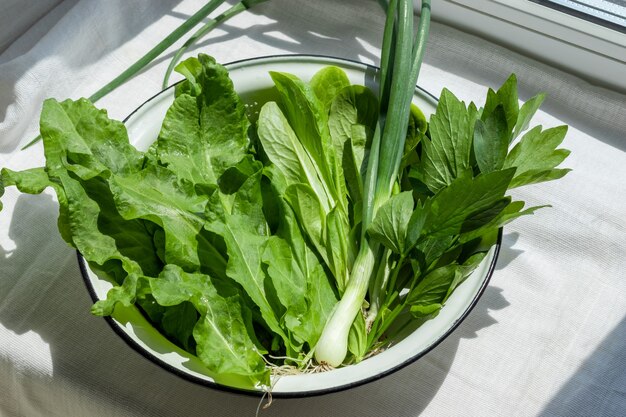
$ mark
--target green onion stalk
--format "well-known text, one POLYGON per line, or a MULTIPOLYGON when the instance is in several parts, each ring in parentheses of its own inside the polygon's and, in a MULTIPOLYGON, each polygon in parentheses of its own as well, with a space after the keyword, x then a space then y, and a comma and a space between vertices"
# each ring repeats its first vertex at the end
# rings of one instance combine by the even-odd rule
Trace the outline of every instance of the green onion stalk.
MULTIPOLYGON (((404 149, 411 103, 420 69, 430 26, 430 0, 422 0, 418 30, 413 40, 413 9, 411 0, 391 0, 388 4, 381 58, 381 74, 379 95, 380 103, 380 112, 369 156, 364 188, 364 210, 361 229, 360 246, 345 292, 330 317, 315 348, 315 358, 320 363, 336 367, 342 364, 347 354, 348 336, 353 322, 362 309, 371 280, 376 278, 376 259, 387 259, 379 254, 383 249, 380 245, 368 239, 367 230, 378 210, 391 196, 404 149)), ((377 313, 377 308, 372 306, 366 317, 366 323, 372 323, 377 313)))
POLYGON ((267 1, 268 0, 244 0, 238 3, 237 3, 215 18, 210 20, 189 38, 175 54, 170 63, 167 69, 164 77, 163 86, 164 89, 168 87, 169 83, 169 79, 176 65, 180 60, 184 54, 192 45, 211 31, 216 27, 233 17, 257 4, 267 1))

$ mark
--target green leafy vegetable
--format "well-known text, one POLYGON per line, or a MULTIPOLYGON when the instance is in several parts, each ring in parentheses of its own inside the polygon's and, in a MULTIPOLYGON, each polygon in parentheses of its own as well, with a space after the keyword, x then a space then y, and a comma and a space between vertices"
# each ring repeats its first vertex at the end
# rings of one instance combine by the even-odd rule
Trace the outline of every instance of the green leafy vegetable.
POLYGON ((441 94, 436 112, 431 118, 429 125, 430 139, 426 138, 423 142, 423 162, 420 167, 423 181, 433 193, 448 185, 456 178, 470 172, 470 146, 472 142, 468 138, 470 121, 468 113, 464 104, 445 88, 441 94))
MULTIPOLYGON (((156 301, 163 306, 183 306, 194 319, 185 321, 190 326, 177 331, 187 332, 191 329, 197 344, 196 351, 199 358, 213 371, 224 378, 229 378, 233 375, 241 375, 266 382, 269 375, 261 356, 261 352, 253 335, 249 334, 251 326, 251 315, 237 290, 230 285, 202 274, 185 272, 175 265, 167 265, 159 278, 150 280, 150 288, 156 301), (194 306, 195 311, 189 311, 189 303, 194 306)), ((169 325, 167 313, 173 310, 167 310, 163 325, 169 325)))
POLYGON ((253 127, 226 69, 206 55, 188 59, 175 68, 187 78, 175 87, 175 98, 164 119, 159 136, 148 152, 139 152, 129 142, 125 127, 87 100, 45 101, 40 121, 47 166, 19 172, 2 169, 0 190, 13 185, 23 192, 36 194, 51 186, 60 200, 59 229, 64 239, 84 256, 91 268, 117 284, 91 310, 96 315, 113 315, 118 305, 137 305, 174 344, 198 356, 218 383, 237 386, 269 386, 271 372, 309 370, 313 362, 323 368, 359 362, 443 310, 448 299, 482 261, 499 228, 518 217, 531 214, 542 206, 526 208, 506 194, 512 188, 562 177, 569 170, 558 168, 570 152, 560 148, 567 127, 526 129, 545 96, 540 94, 519 107, 516 77, 512 76, 497 90, 489 90, 483 107, 461 101, 445 88, 429 121, 412 101, 429 26, 430 1, 423 1, 419 27, 414 40, 412 1, 392 0, 388 3, 379 92, 350 83, 347 75, 337 67, 323 68, 308 81, 287 73, 271 72, 279 101, 264 104, 253 127))
POLYGON ((406 255, 406 251, 411 248, 407 246, 407 227, 409 226, 413 210, 414 203, 412 193, 408 191, 395 195, 382 205, 377 214, 368 231, 369 235, 372 239, 377 240, 389 249, 398 254, 406 255))

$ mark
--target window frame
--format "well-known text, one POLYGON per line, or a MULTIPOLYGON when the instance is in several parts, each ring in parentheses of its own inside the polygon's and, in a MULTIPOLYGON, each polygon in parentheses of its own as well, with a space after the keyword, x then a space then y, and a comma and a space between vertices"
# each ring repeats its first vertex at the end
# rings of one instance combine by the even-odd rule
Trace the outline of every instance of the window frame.
MULTIPOLYGON (((581 77, 591 83, 600 85, 626 94, 626 33, 622 32, 529 0, 439 0, 434 3, 432 13, 433 19, 487 39, 581 77)), ((415 7, 419 7, 419 0, 415 0, 415 7)))

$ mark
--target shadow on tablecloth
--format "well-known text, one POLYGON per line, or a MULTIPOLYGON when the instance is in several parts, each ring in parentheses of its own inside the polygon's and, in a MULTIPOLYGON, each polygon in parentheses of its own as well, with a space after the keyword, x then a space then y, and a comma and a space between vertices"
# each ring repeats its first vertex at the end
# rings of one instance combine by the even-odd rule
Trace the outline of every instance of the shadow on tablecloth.
MULTIPOLYGON (((358 38, 346 30, 336 30, 346 23, 338 20, 347 14, 346 9, 358 14, 359 0, 340 2, 329 0, 301 4, 302 9, 289 8, 288 1, 273 0, 256 6, 247 12, 258 16, 261 22, 242 28, 226 23, 221 24, 208 38, 195 43, 190 52, 185 57, 194 56, 201 52, 212 55, 211 45, 216 45, 237 39, 248 38, 277 50, 279 54, 306 54, 323 55, 348 59, 361 62, 378 64, 379 58, 371 49, 379 47, 383 25, 382 10, 380 12, 381 19, 369 23, 381 30, 360 31, 358 38), (330 16, 336 16, 337 22, 328 22, 330 10, 330 16), (325 20, 324 25, 318 23, 323 19, 325 20)), ((170 52, 155 59, 150 65, 154 66, 162 62, 171 60, 175 52, 170 52)), ((251 58, 269 55, 252 49, 246 58, 251 58)), ((189 15, 174 12, 170 15, 186 20, 189 15)), ((371 18, 370 13, 363 16, 371 18)))
MULTIPOLYGON (((0 96, 0 131, 4 136, 0 142, 0 151, 7 152, 14 151, 18 143, 14 133, 24 122, 16 118, 24 116, 24 108, 33 107, 33 98, 39 98, 41 84, 46 85, 52 80, 61 84, 71 84, 75 82, 62 77, 58 78, 58 73, 68 73, 70 69, 86 67, 96 62, 136 36, 163 16, 171 13, 182 0, 164 0, 145 2, 137 2, 134 13, 113 13, 119 6, 116 1, 104 2, 80 2, 76 0, 66 0, 61 2, 44 16, 39 19, 6 50, 0 54, 0 84, 2 92, 0 96), (84 26, 84 20, 96 14, 103 16, 96 25, 84 26), (49 70, 41 72, 41 67, 49 70), (59 65, 64 69, 60 72, 59 65)), ((41 104, 37 102, 37 116, 41 104)), ((40 97, 40 102, 47 97, 40 97)), ((67 97, 56 97, 62 99, 67 97)))
POLYGON ((626 409, 626 315, 620 323, 602 342, 593 353, 579 368, 563 387, 558 391, 539 415, 541 417, 572 417, 577 416, 620 417, 625 415, 626 409), (602 414, 598 414, 597 405, 602 403, 602 414))

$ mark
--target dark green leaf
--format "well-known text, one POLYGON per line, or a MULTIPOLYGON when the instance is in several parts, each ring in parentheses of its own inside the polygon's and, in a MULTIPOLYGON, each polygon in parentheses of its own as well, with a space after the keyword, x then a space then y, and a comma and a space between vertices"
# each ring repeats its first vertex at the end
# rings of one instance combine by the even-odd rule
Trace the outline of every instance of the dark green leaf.
POLYGON ((464 221, 461 228, 461 233, 465 233, 479 228, 489 223, 494 219, 508 206, 511 201, 511 197, 505 197, 496 201, 489 207, 481 209, 474 213, 468 215, 464 221))
POLYGON ((523 215, 528 215, 532 214, 537 210, 544 207, 550 207, 548 206, 539 206, 531 207, 525 210, 522 210, 524 206, 524 202, 518 201, 510 203, 501 211, 499 215, 488 223, 477 229, 461 234, 460 239, 460 243, 468 242, 498 229, 511 221, 523 215))
POLYGON ((191 341, 194 326, 198 320, 198 314, 194 306, 189 302, 185 301, 177 305, 166 308, 161 319, 161 325, 166 335, 176 340, 181 347, 188 351, 190 351, 193 345, 191 341))
POLYGON ((428 237, 423 238, 416 246, 416 248, 421 255, 420 260, 420 271, 415 272, 427 271, 445 252, 449 250, 455 241, 455 236, 443 236, 438 238, 428 237))
POLYGON ((422 157, 422 180, 433 193, 449 184, 455 179, 471 171, 469 163, 471 145, 468 112, 464 104, 459 100, 448 90, 443 89, 435 114, 431 116, 429 127, 430 139, 426 138, 422 141, 423 146, 422 157))
POLYGON ((228 381, 232 374, 249 378, 254 382, 268 383, 269 375, 262 357, 262 352, 253 338, 248 334, 251 327, 250 316, 236 291, 202 274, 190 274, 173 265, 167 265, 160 278, 149 280, 154 297, 161 305, 168 306, 178 305, 187 301, 193 304, 200 317, 193 329, 193 336, 196 342, 196 351, 199 358, 215 375, 216 382, 228 381))
POLYGON ((515 172, 514 168, 480 175, 474 178, 469 175, 465 175, 457 179, 451 184, 443 189, 432 198, 427 224, 424 229, 424 233, 434 237, 458 234, 467 218, 490 207, 499 200, 503 198, 509 184, 515 172))
POLYGON ((474 134, 474 150, 476 161, 481 172, 486 173, 501 169, 504 163, 507 154, 509 142, 509 132, 507 128, 507 120, 502 106, 499 104, 484 122, 480 119, 475 121, 474 134))
POLYGON ((407 250, 411 249, 415 246, 419 239, 421 235, 427 219, 429 210, 428 206, 429 202, 423 205, 419 201, 417 205, 411 216, 407 228, 407 250))
POLYGON ((275 309, 266 293, 265 274, 262 269, 262 257, 265 247, 268 238, 249 231, 249 227, 246 223, 246 217, 233 215, 227 217, 225 223, 214 222, 206 225, 207 230, 222 236, 227 246, 228 260, 226 275, 241 285, 251 299, 259 308, 265 322, 271 330, 287 341, 287 337, 278 322, 275 309))
POLYGON ((426 306, 434 304, 441 304, 446 297, 450 287, 461 272, 458 265, 453 264, 441 267, 434 270, 428 274, 419 282, 415 288, 410 291, 407 297, 407 303, 412 306, 417 305, 426 306))
MULTIPOLYGON (((521 174, 513 179, 511 183, 510 188, 514 188, 525 185, 548 181, 559 179, 563 177, 572 170, 570 169, 551 169, 547 170, 539 169, 534 170, 529 170, 521 174)), ((561 150, 565 153, 569 154, 569 150, 561 150)))
MULTIPOLYGON (((517 79, 515 74, 511 74, 502 86, 497 90, 498 104, 502 105, 507 122, 507 129, 510 135, 518 122, 519 106, 517 88, 517 79)), ((483 115, 483 121, 485 116, 488 118, 491 114, 483 115)))

